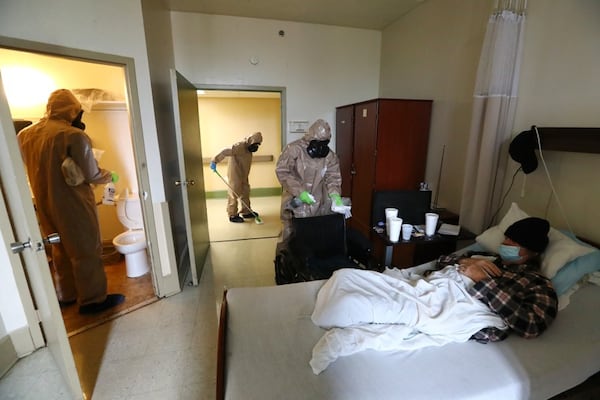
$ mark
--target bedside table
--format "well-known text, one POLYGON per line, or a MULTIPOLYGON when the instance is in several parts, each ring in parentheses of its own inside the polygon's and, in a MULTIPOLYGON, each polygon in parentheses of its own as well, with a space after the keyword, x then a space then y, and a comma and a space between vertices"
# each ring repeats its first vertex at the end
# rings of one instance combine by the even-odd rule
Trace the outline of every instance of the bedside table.
MULTIPOLYGON (((383 266, 393 266, 399 268, 407 268, 437 259, 440 255, 449 254, 457 250, 457 243, 461 243, 461 248, 469 244, 474 241, 476 235, 469 231, 461 227, 460 232, 457 236, 436 234, 430 237, 424 236, 418 237, 412 236, 410 240, 406 241, 390 242, 385 232, 379 233, 373 230, 371 236, 375 258, 381 262, 383 266)), ((449 223, 445 219, 443 222, 449 223)))

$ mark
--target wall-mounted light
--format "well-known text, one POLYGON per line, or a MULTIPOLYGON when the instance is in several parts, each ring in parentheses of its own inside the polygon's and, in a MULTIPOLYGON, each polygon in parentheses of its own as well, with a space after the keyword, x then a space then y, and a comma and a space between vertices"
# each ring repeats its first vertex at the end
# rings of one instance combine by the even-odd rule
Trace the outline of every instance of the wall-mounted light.
POLYGON ((0 68, 6 96, 11 110, 11 113, 14 118, 33 117, 39 117, 43 116, 48 98, 51 92, 57 89, 55 81, 49 76, 43 72, 37 69, 29 67, 14 65, 0 66, 0 68))

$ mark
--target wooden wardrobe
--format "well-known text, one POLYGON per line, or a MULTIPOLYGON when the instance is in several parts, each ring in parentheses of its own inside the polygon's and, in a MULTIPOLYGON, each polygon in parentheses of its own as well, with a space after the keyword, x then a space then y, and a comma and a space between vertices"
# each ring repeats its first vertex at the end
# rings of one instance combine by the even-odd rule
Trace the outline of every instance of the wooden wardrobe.
POLYGON ((398 189, 419 190, 419 182, 424 182, 432 100, 390 99, 381 98, 343 106, 336 108, 336 152, 339 158, 342 177, 342 196, 350 197, 352 201, 352 218, 348 219, 348 224, 370 238, 371 225, 372 193, 376 190, 394 190, 398 189))

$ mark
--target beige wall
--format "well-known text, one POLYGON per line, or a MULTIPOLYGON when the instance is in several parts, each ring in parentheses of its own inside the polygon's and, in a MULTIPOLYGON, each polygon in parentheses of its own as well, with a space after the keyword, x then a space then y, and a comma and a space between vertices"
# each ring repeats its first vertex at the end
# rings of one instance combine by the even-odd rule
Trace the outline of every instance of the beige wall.
MULTIPOLYGON (((447 145, 439 204, 454 211, 459 210, 464 172, 463 158, 469 129, 474 81, 488 16, 495 2, 475 0, 429 0, 386 29, 383 34, 380 92, 382 96, 432 98, 434 103, 426 179, 435 185, 439 167, 439 157, 442 145, 447 145)), ((529 0, 525 33, 524 53, 520 76, 519 95, 514 133, 529 129, 531 125, 546 126, 600 126, 600 115, 597 111, 600 103, 600 53, 598 49, 600 2, 593 0, 554 1, 542 0, 529 0)), ((600 242, 600 209, 595 205, 600 197, 597 173, 600 169, 600 155, 553 152, 544 153, 549 168, 549 172, 574 232, 600 242)), ((528 176, 523 187, 523 174, 519 176, 500 213, 504 213, 512 201, 517 201, 527 213, 548 218, 555 227, 567 227, 560 207, 552 197, 552 190, 542 166, 528 176)), ((510 162, 505 188, 517 166, 510 162)))
MULTIPOLYGON (((377 97, 378 91, 381 35, 379 31, 283 21, 176 12, 171 13, 176 67, 191 81, 196 84, 221 85, 286 87, 286 121, 314 121, 319 118, 326 119, 335 130, 335 107, 377 97), (250 61, 254 56, 258 62, 254 65, 250 61), (284 37, 279 36, 280 29, 286 33, 284 37)), ((285 144, 297 139, 302 135, 285 133, 284 139, 285 144)), ((331 145, 335 149, 335 139, 331 145)))
MULTIPOLYGON (((219 98, 207 98, 199 97, 199 109, 202 149, 203 157, 212 158, 226 147, 230 147, 255 132, 260 131, 263 136, 263 142, 259 149, 254 155, 274 156, 272 162, 253 162, 249 177, 249 181, 252 189, 263 188, 278 188, 280 185, 275 175, 275 165, 281 151, 281 102, 279 98, 257 98, 253 97, 219 98)), ((209 168, 206 163, 204 172, 206 192, 228 190, 223 182, 209 168)), ((225 177, 227 176, 227 164, 225 160, 217 166, 219 172, 225 177)))
POLYGON ((48 96, 52 91, 60 88, 75 89, 89 89, 94 88, 101 89, 116 100, 125 100, 125 79, 123 67, 88 62, 65 58, 0 48, 0 66, 10 107, 13 118, 36 120, 42 117, 44 113, 48 96), (30 86, 31 77, 45 77, 38 86, 30 86))
POLYGON ((387 97, 433 99, 433 104, 426 172, 426 180, 432 188, 434 198, 437 193, 437 184, 443 147, 445 146, 444 163, 439 194, 438 206, 458 212, 460 208, 462 185, 464 174, 464 156, 471 115, 471 107, 475 76, 487 21, 491 7, 492 1, 472 0, 428 0, 407 15, 385 29, 383 33, 381 67, 380 96, 387 97))
MULTIPOLYGON (((523 60, 519 90, 519 97, 514 133, 529 129, 532 125, 551 127, 557 126, 600 127, 600 114, 598 110, 600 103, 600 48, 597 41, 600 36, 600 2, 593 0, 552 1, 542 0, 529 0, 523 60)), ((575 233, 600 243, 600 209, 597 205, 600 199, 600 186, 598 175, 600 168, 600 154, 549 152, 543 153, 555 189, 562 204, 566 218, 562 215, 561 207, 552 196, 552 190, 542 164, 524 180, 521 173, 517 179, 507 201, 516 201, 530 214, 545 216, 558 228, 567 228, 567 219, 575 233), (522 188, 525 194, 521 198, 522 188)), ((518 166, 511 162, 510 168, 514 170, 518 166)))

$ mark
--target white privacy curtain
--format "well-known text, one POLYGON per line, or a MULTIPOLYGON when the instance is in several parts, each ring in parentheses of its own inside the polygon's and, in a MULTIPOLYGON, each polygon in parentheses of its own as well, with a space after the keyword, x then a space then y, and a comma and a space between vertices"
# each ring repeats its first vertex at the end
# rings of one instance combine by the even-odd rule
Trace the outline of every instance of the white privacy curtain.
POLYGON ((473 103, 472 116, 466 159, 460 215, 461 225, 474 232, 478 233, 484 230, 491 223, 490 218, 500 204, 507 160, 508 140, 511 136, 517 99, 517 94, 525 18, 524 7, 518 6, 519 1, 500 1, 507 4, 490 15, 478 69, 473 103))

